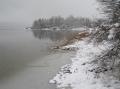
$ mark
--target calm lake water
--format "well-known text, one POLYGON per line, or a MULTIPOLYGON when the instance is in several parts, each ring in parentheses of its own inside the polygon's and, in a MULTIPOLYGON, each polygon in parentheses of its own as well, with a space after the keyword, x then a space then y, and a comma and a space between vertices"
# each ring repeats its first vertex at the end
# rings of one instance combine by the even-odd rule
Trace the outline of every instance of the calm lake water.
MULTIPOLYGON (((53 32, 51 36, 51 32, 47 32, 47 33, 42 31, 42 32, 27 30, 22 26, 16 25, 9 25, 4 24, 0 25, 0 89, 56 89, 55 86, 56 85, 50 85, 48 82, 56 73, 62 65, 68 63, 71 56, 71 53, 65 52, 58 52, 50 50, 49 47, 54 44, 53 40, 57 40, 56 37, 57 39, 56 35, 53 34, 53 32)), ((61 39, 61 38, 60 34, 58 38, 61 39)))

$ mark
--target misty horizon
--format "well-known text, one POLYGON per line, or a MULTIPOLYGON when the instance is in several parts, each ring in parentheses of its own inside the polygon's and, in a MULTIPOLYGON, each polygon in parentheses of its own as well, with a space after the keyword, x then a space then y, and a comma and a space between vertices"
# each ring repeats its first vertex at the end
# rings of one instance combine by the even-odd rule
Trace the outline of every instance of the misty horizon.
POLYGON ((70 0, 72 1, 64 0, 50 0, 52 1, 44 0, 13 0, 1 0, 0 11, 0 17, 1 21, 0 22, 6 22, 21 23, 32 24, 33 21, 38 19, 41 18, 49 18, 53 16, 61 16, 65 18, 71 15, 75 16, 76 17, 82 17, 97 18, 101 17, 98 10, 97 11, 98 4, 95 0, 89 1, 91 0, 81 0, 83 1, 75 0, 70 0))

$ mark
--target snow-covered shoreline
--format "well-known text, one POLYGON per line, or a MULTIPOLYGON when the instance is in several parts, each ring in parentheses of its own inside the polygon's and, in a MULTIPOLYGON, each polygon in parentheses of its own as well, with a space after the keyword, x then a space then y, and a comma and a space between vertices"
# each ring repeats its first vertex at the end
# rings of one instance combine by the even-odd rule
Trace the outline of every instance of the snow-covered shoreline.
POLYGON ((71 64, 67 64, 62 67, 61 68, 61 69, 57 75, 56 73, 56 75, 53 79, 48 82, 52 83, 57 84, 58 89, 59 88, 66 89, 66 87, 72 87, 72 89, 115 89, 115 86, 117 86, 117 89, 120 89, 120 86, 117 85, 119 85, 117 80, 113 80, 115 79, 112 77, 105 77, 107 76, 103 73, 99 74, 92 72, 88 71, 97 67, 97 65, 91 63, 91 61, 95 60, 95 59, 98 55, 102 54, 102 52, 108 49, 113 45, 108 42, 104 41, 100 44, 95 46, 93 42, 87 42, 87 39, 82 39, 84 40, 74 43, 76 44, 65 46, 65 47, 69 48, 73 48, 77 47, 78 50, 77 51, 75 57, 71 58, 72 63, 71 64))

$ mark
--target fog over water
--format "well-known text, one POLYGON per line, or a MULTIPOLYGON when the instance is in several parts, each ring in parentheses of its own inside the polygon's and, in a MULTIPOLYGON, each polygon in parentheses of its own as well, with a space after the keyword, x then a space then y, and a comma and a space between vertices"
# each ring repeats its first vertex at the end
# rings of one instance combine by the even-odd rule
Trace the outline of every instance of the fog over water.
POLYGON ((0 0, 0 89, 56 89, 54 85, 53 86, 48 83, 48 82, 58 71, 61 66, 66 64, 70 62, 70 59, 73 54, 72 52, 61 51, 51 50, 50 48, 55 42, 64 38, 68 32, 66 31, 53 31, 47 30, 49 31, 39 30, 33 30, 23 29, 30 26, 31 26, 34 20, 38 20, 40 18, 49 18, 52 16, 58 16, 67 17, 71 15, 75 16, 76 17, 87 17, 94 18, 101 17, 96 9, 98 5, 95 0, 0 0))
POLYGON ((54 43, 55 40, 59 39, 61 38, 59 38, 62 33, 52 36, 54 34, 53 30, 52 32, 48 31, 42 31, 42 33, 38 31, 37 30, 37 34, 33 33, 35 32, 30 30, 25 30, 24 27, 16 25, 5 24, 1 24, 0 27, 0 89, 55 89, 55 86, 51 85, 48 83, 51 78, 56 74, 60 67, 68 62, 71 56, 72 55, 68 52, 58 52, 50 49, 50 48, 54 43), (56 36, 59 35, 58 37, 56 36))
POLYGON ((99 17, 98 12, 96 9, 98 5, 97 4, 95 0, 0 0, 0 21, 3 22, 16 22, 30 24, 36 19, 37 19, 41 17, 47 17, 47 18, 52 16, 56 16, 60 15, 61 16, 66 17, 70 15, 86 17, 90 17, 94 18, 99 17))

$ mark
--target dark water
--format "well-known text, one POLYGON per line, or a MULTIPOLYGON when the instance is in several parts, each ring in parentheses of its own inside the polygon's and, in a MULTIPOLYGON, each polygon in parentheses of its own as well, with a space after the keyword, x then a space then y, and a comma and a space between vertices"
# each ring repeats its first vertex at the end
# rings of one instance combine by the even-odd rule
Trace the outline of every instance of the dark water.
POLYGON ((33 31, 24 29, 24 26, 14 25, 9 25, 3 24, 1 25, 0 26, 0 89, 55 89, 55 86, 49 85, 48 83, 49 79, 53 77, 56 73, 58 71, 59 67, 68 62, 69 61, 65 59, 69 59, 70 55, 70 53, 65 53, 53 52, 48 48, 55 43, 52 41, 54 40, 62 39, 60 38, 64 36, 63 35, 56 33, 58 35, 54 35, 54 32, 46 31, 48 32, 40 31, 33 31), (40 39, 35 39, 38 38, 40 39))

